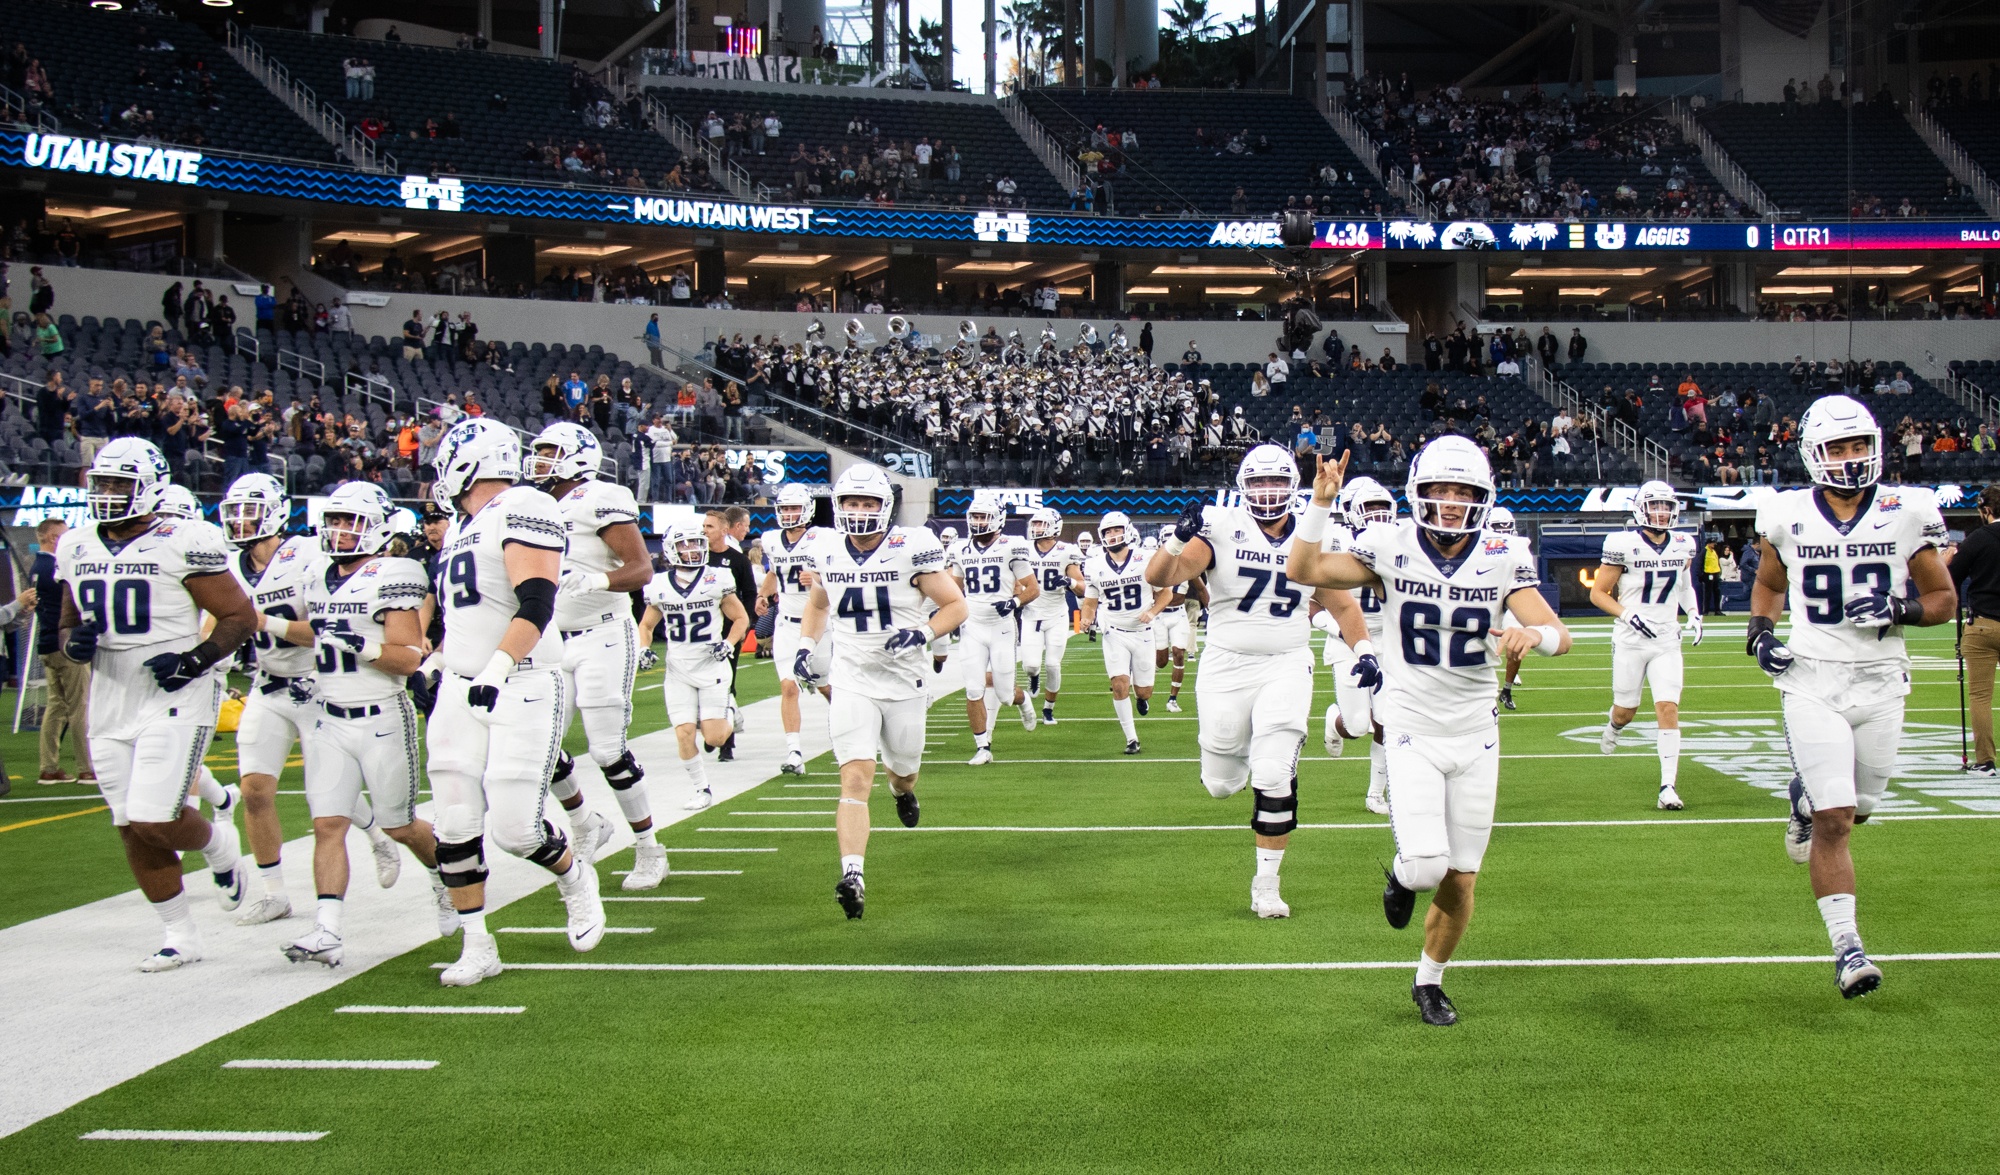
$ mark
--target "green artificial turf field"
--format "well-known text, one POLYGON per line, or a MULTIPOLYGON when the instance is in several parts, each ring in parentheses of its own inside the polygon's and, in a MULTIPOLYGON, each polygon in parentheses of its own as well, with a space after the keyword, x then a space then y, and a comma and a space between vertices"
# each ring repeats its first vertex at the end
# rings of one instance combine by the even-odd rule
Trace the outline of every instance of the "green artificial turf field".
MULTIPOLYGON (((1840 1000, 1806 877, 1780 848, 1785 757, 1774 689, 1743 653, 1739 621, 1688 654, 1681 814, 1653 810, 1658 768, 1641 723, 1611 759, 1595 746, 1610 685, 1604 626, 1586 623, 1571 657, 1529 661, 1518 712, 1504 714, 1499 818, 1461 963, 1446 974, 1462 1023, 1426 1028, 1407 997, 1420 936, 1382 922, 1379 866, 1392 852, 1385 820, 1364 810, 1365 746, 1328 762, 1317 721, 1332 692, 1322 673, 1283 889, 1294 916, 1265 922, 1249 914, 1249 794, 1213 801, 1199 785, 1192 673, 1179 716, 1164 712, 1165 674, 1136 759, 1121 756, 1096 645, 1071 642, 1059 726, 1027 734, 1003 714, 991 768, 964 768, 971 746, 957 694, 933 708, 922 828, 904 832, 878 788, 867 919, 847 922, 832 901, 834 776, 825 756, 664 833, 676 872, 659 895, 702 900, 610 905, 613 926, 655 928, 575 956, 557 935, 500 937, 509 973, 470 990, 441 990, 432 964, 456 957, 457 942, 431 944, 0 1141, 0 1165, 17 1170, 349 1171, 400 1168, 620 1171, 1292 1170, 1477 1171, 1962 1171, 1991 1168, 2000 967, 1994 959, 1896 960, 1899 955, 2000 952, 1990 840, 2000 789, 1961 776, 1949 628, 1920 634, 1901 774, 1880 817, 1855 833, 1862 929, 1888 978, 1868 1000, 1840 1000), (101 1128, 326 1132, 297 1144, 78 1141, 101 1128), (226 1069, 239 1058, 430 1060, 431 1069, 342 1071, 226 1069), (345 1005, 508 1005, 521 1014, 446 1016, 341 1014, 345 1005)), ((0 881, 50 910, 128 888, 103 823, 87 817, 4 833, 0 881)), ((548 888, 492 915, 495 928, 560 924, 560 900, 548 888)), ((629 851, 599 863, 611 895, 629 851)))

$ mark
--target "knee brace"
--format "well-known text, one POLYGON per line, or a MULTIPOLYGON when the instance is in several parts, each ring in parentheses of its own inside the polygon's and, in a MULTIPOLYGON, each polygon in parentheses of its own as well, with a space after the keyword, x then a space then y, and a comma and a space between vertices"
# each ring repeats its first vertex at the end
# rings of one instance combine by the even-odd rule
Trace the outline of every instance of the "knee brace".
POLYGON ((438 871, 445 885, 452 888, 464 887, 484 883, 488 875, 484 854, 484 841, 481 837, 467 841, 451 842, 440 839, 437 843, 436 858, 438 871))
POLYGON ((1251 825, 1256 834, 1268 836, 1281 836, 1297 829, 1295 780, 1288 779, 1279 789, 1260 786, 1254 791, 1251 825))
POLYGON ((525 854, 526 859, 532 863, 553 871, 556 864, 568 849, 569 845, 567 838, 549 820, 543 819, 541 823, 541 844, 525 854))
POLYGON ((1053 693, 1059 693, 1061 688, 1062 673, 1061 662, 1056 658, 1050 658, 1043 671, 1043 685, 1046 692, 1053 693))
POLYGON ((1394 871, 1397 880, 1407 888, 1416 891, 1434 890, 1442 881, 1447 873, 1449 861, 1447 856, 1406 857, 1399 854, 1395 860, 1394 871))
POLYGON ((1214 798, 1222 799, 1230 797, 1243 789, 1249 781, 1249 774, 1246 763, 1235 757, 1221 755, 1204 750, 1202 754, 1201 778, 1205 787, 1214 798))
POLYGON ((550 779, 551 784, 563 783, 569 779, 574 769, 574 758, 564 750, 558 749, 555 766, 550 779))
POLYGON ((632 788, 644 778, 644 770, 637 763, 629 748, 620 758, 602 768, 606 783, 615 791, 622 791, 632 788))

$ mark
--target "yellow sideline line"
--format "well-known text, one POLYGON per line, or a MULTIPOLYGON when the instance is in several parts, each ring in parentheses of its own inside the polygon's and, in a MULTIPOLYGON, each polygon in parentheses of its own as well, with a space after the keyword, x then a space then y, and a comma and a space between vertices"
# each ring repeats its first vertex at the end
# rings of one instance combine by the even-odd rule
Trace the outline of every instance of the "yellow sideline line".
POLYGON ((0 825, 0 833, 3 833, 92 813, 102 812, 108 810, 107 804, 49 817, 38 818, 7 825, 0 825))

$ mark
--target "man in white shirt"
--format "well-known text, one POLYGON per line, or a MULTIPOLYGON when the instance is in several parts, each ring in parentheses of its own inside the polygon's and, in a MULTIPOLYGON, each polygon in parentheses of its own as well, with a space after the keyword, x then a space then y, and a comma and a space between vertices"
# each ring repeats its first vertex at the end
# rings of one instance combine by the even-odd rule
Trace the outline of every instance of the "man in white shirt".
POLYGON ((1269 354, 1265 369, 1265 373, 1274 394, 1283 391, 1289 376, 1289 363, 1274 352, 1269 354))

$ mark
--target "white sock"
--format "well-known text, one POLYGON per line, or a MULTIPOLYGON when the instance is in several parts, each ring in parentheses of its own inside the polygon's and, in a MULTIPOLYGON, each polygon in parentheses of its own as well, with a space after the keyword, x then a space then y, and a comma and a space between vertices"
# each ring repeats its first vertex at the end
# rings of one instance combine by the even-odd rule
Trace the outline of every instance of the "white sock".
POLYGON ((1260 847, 1255 849, 1257 867, 1255 876, 1278 876, 1281 863, 1285 853, 1285 849, 1269 849, 1260 847))
POLYGON ((1369 796, 1379 798, 1385 796, 1388 780, 1386 764, 1386 744, 1371 741, 1369 796))
POLYGON ((321 895, 317 898, 316 909, 316 922, 318 926, 337 936, 341 935, 342 915, 344 903, 342 898, 321 895))
POLYGON ((1843 938, 1859 939, 1856 908, 1856 897, 1852 894, 1834 894, 1818 898, 1817 902, 1831 942, 1837 948, 1841 947, 1843 938))
POLYGON ((1127 741, 1135 741, 1137 737, 1133 716, 1133 706, 1130 697, 1123 699, 1113 698, 1112 705, 1116 716, 1127 741))
POLYGON ((692 758, 682 760, 682 765, 690 781, 697 790, 705 790, 710 787, 706 776, 705 759, 698 754, 692 758))
POLYGON ((170 932, 177 929, 194 929, 186 893, 183 891, 164 901, 150 903, 155 912, 170 932))
POLYGON ((801 738, 801 733, 797 731, 789 731, 784 734, 788 753, 802 753, 801 738))
POLYGON ((438 869, 431 867, 426 867, 426 872, 430 880, 431 888, 435 891, 441 891, 447 888, 438 869))
POLYGON ((465 934, 470 935, 474 934, 483 935, 488 934, 483 906, 471 911, 459 911, 461 927, 465 934))
POLYGON ((1607 712, 1607 728, 1615 732, 1624 730, 1624 725, 1617 722, 1611 712, 1607 712))
POLYGON ((1680 752, 1681 734, 1679 729, 1658 730, 1657 737, 1657 750, 1661 771, 1661 789, 1675 786, 1680 752))
POLYGON ((208 768, 204 767, 197 773, 196 788, 201 798, 213 807, 219 807, 227 800, 227 794, 223 786, 208 768))
POLYGON ((650 825, 644 829, 635 831, 635 843, 643 845, 657 845, 657 828, 650 825))
POLYGON ((997 715, 1001 705, 1001 698, 996 688, 989 686, 986 690, 982 699, 989 722, 997 715))
POLYGON ((864 858, 862 854, 843 854, 840 859, 841 867, 843 874, 853 873, 862 874, 864 858))
POLYGON ((580 793, 580 784, 575 770, 573 766, 571 772, 565 779, 552 780, 550 784, 550 791, 560 802, 576 798, 580 793))
POLYGON ((651 816, 650 799, 646 783, 642 780, 625 789, 613 789, 614 796, 627 825, 635 825, 649 820, 651 816))
POLYGON ((273 896, 284 896, 284 884, 282 872, 282 861, 267 866, 261 864, 257 866, 257 872, 265 894, 273 896))
POLYGON ((223 821, 211 823, 211 836, 202 849, 209 870, 215 874, 228 874, 240 860, 240 840, 233 826, 223 821))
POLYGON ((976 748, 990 748, 992 738, 990 728, 989 730, 975 733, 974 735, 976 748))
POLYGON ((1415 981, 1417 985, 1440 985, 1446 964, 1432 959, 1427 952, 1420 952, 1415 981))

